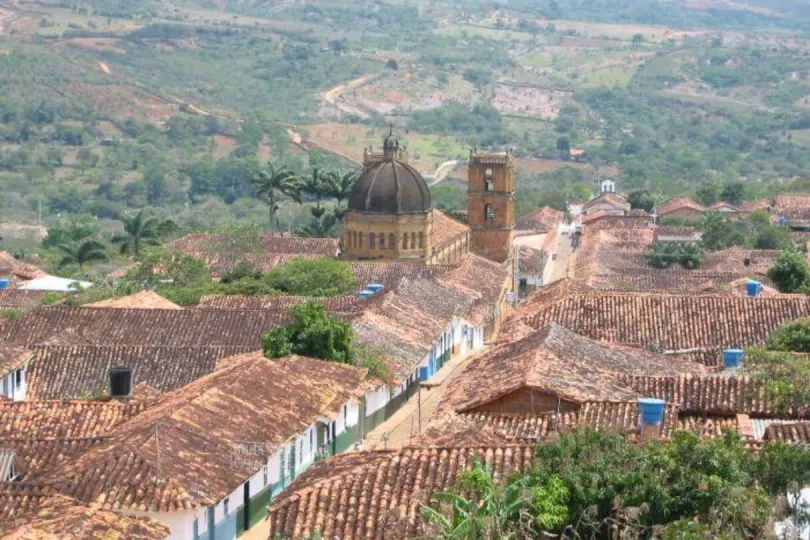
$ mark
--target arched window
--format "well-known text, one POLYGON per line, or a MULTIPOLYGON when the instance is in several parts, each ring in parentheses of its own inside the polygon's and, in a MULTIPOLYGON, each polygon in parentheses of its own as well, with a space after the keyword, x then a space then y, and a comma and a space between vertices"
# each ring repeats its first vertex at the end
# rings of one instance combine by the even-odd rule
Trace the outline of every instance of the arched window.
POLYGON ((423 232, 419 232, 419 237, 418 235, 419 243, 419 249, 424 248, 424 239, 423 232))
POLYGON ((363 232, 359 232, 358 235, 358 241, 356 245, 358 248, 362 248, 364 239, 363 238, 363 232))
POLYGON ((411 234, 411 241, 410 246, 411 244, 411 249, 415 249, 417 247, 416 240, 416 234, 417 233, 413 232, 411 234))
POLYGON ((408 248, 408 233, 406 232, 407 233, 403 233, 402 240, 402 248, 403 250, 407 250, 408 248))
POLYGON ((376 249, 376 237, 375 233, 370 233, 369 238, 369 248, 372 249, 376 249))
POLYGON ((484 183, 485 181, 484 187, 486 192, 494 191, 493 172, 491 168, 486 168, 484 176, 484 183))
POLYGON ((396 239, 396 235, 393 233, 389 233, 389 249, 394 250, 396 249, 397 242, 396 239))
POLYGON ((485 219, 488 221, 493 221, 495 218, 496 214, 495 207, 491 204, 486 204, 485 207, 485 219))
POLYGON ((379 248, 382 249, 380 250, 385 249, 385 233, 380 233, 379 238, 379 248))
POLYGON ((353 247, 360 247, 358 243, 358 239, 357 232, 355 231, 353 231, 353 240, 352 238, 353 243, 353 247))

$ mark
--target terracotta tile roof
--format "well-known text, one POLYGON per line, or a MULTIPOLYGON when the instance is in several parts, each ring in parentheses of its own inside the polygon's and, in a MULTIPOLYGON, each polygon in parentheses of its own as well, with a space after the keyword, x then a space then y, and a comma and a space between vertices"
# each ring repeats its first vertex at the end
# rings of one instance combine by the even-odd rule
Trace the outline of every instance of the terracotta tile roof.
POLYGON ((300 435, 320 417, 334 418, 345 404, 362 392, 366 371, 349 366, 302 357, 269 360, 256 352, 225 359, 217 370, 165 396, 161 401, 116 429, 109 437, 54 473, 61 491, 85 502, 97 503, 106 509, 167 512, 210 505, 226 496, 256 472, 250 463, 232 459, 234 453, 247 438, 263 448, 257 459, 267 459, 282 444, 300 435))
POLYGON ((439 278, 403 279, 386 294, 372 300, 372 304, 352 321, 357 342, 370 345, 384 354, 390 370, 397 380, 409 376, 431 349, 454 319, 462 319, 471 324, 483 327, 490 323, 490 314, 493 307, 498 305, 502 299, 509 274, 506 267, 471 254, 459 265, 448 269, 439 278))
POLYGON ((30 357, 32 352, 20 346, 15 346, 0 342, 0 378, 3 378, 11 372, 23 366, 30 357))
POLYGON ((28 313, 21 318, 0 327, 0 338, 16 344, 39 344, 70 329, 82 340, 94 345, 169 346, 181 347, 230 346, 259 348, 263 333, 288 321, 288 314, 281 312, 246 310, 162 310, 56 307, 42 308, 28 313))
POLYGON ((208 266, 213 276, 218 277, 232 270, 241 263, 246 263, 262 272, 266 272, 274 268, 285 264, 297 258, 302 258, 310 260, 315 260, 325 257, 322 255, 305 253, 301 254, 293 253, 289 254, 281 253, 267 253, 253 254, 221 252, 190 252, 188 253, 204 261, 208 266))
POLYGON ((80 398, 84 393, 100 391, 106 395, 109 385, 109 369, 115 367, 127 367, 132 369, 133 385, 145 384, 159 393, 177 389, 213 371, 218 361, 226 357, 255 350, 247 347, 166 347, 108 346, 86 345, 82 346, 57 346, 37 347, 33 352, 33 356, 27 376, 28 384, 28 399, 61 399, 80 398))
POLYGON ((84 438, 49 438, 41 439, 13 438, 4 440, 0 445, 0 449, 14 452, 19 461, 20 466, 21 480, 26 482, 48 479, 53 471, 65 463, 76 458, 91 447, 104 441, 104 436, 84 438))
POLYGON ((767 440, 777 440, 792 443, 810 444, 810 422, 784 422, 772 424, 766 427, 764 437, 767 440))
POLYGON ((328 312, 351 312, 362 308, 366 304, 365 300, 355 295, 350 296, 328 297, 280 296, 257 295, 253 296, 228 295, 203 296, 197 307, 201 309, 221 309, 254 310, 287 311, 299 303, 311 301, 324 304, 328 312))
POLYGON ((6 251, 0 251, 0 276, 12 275, 22 279, 28 280, 45 277, 49 274, 32 265, 18 260, 11 254, 6 251))
POLYGON ((737 212, 741 209, 727 202, 723 201, 720 201, 712 205, 708 208, 711 210, 718 211, 724 211, 737 212))
POLYGON ((368 283, 375 283, 382 284, 386 290, 396 287, 404 278, 412 279, 438 277, 457 267, 453 265, 428 265, 420 263, 388 262, 354 262, 348 261, 356 278, 359 290, 364 288, 368 283))
POLYGON ((519 271, 522 273, 538 274, 542 273, 545 267, 547 257, 545 252, 528 246, 519 246, 519 271))
POLYGON ((694 237, 700 234, 700 230, 696 227, 682 226, 663 225, 656 228, 657 237, 667 236, 682 237, 694 237))
POLYGON ((580 218, 580 222, 585 225, 587 225, 610 215, 607 211, 603 210, 599 210, 585 215, 580 218))
POLYGON ((44 291, 32 291, 17 289, 9 289, 0 292, 0 308, 32 309, 42 305, 42 301, 48 293, 44 291))
MULTIPOLYGON (((462 424, 473 440, 477 432, 491 433, 502 438, 504 442, 535 442, 548 439, 552 434, 569 431, 582 426, 588 426, 597 430, 616 430, 624 432, 634 437, 640 422, 638 405, 636 401, 594 401, 583 403, 577 411, 542 413, 515 413, 469 412, 456 415, 463 420, 462 424)), ((661 435, 668 438, 678 427, 678 408, 673 406, 666 406, 664 420, 661 426, 661 435)))
POLYGON ((470 230, 469 226, 452 218, 439 210, 433 208, 433 230, 432 247, 434 251, 441 249, 452 242, 457 238, 465 234, 469 234, 470 230))
POLYGON ((672 212, 686 208, 702 212, 706 212, 709 210, 704 206, 687 197, 682 197, 671 200, 656 207, 656 211, 659 216, 663 216, 672 212))
POLYGON ((179 310, 184 309, 150 290, 144 290, 128 296, 117 297, 102 301, 85 305, 84 307, 93 308, 139 309, 156 309, 179 310))
POLYGON ((795 209, 810 208, 810 195, 802 194, 787 194, 785 195, 777 195, 774 199, 774 206, 779 209, 795 209))
POLYGON ((395 451, 381 451, 343 454, 314 465, 294 482, 269 506, 270 538, 304 538, 319 532, 324 538, 379 538, 402 539, 422 536, 424 523, 420 508, 430 502, 431 494, 454 487, 460 471, 469 470, 478 458, 490 466, 496 481, 504 481, 511 473, 522 471, 530 464, 533 453, 533 446, 503 445, 492 447, 410 447, 395 451))
POLYGON ((531 388, 570 401, 582 403, 589 401, 627 401, 639 397, 638 393, 618 378, 618 374, 655 375, 705 372, 702 366, 641 351, 634 351, 605 346, 578 335, 558 325, 551 325, 519 341, 494 348, 472 360, 464 371, 449 384, 438 407, 439 414, 449 411, 468 411, 489 403, 522 388, 531 388))
POLYGON ((7 509, 0 513, 0 534, 15 540, 83 540, 89 538, 104 540, 156 540, 167 538, 170 532, 168 527, 149 518, 141 516, 130 516, 100 509, 96 506, 83 505, 68 497, 56 494, 49 489, 24 486, 7 485, 0 487, 0 509, 7 509))
MULTIPOLYGON (((779 417, 776 401, 766 398, 761 384, 746 377, 733 377, 718 375, 666 377, 641 377, 629 375, 622 375, 620 380, 644 396, 663 399, 673 406, 677 406, 682 413, 693 414, 711 414, 726 415, 742 413, 760 417, 779 417)), ((795 417, 795 412, 788 411, 784 415, 788 417, 795 417)))
POLYGON ((442 281, 450 285, 463 293, 480 298, 486 305, 493 306, 498 305, 505 292, 505 288, 510 275, 510 269, 507 264, 499 264, 474 254, 468 254, 460 264, 440 276, 442 281))
MULTIPOLYGON (((283 236, 266 235, 259 236, 258 241, 266 253, 302 255, 306 254, 335 257, 339 251, 339 238, 302 238, 283 236)), ((233 247, 229 245, 228 239, 223 235, 219 235, 203 233, 193 233, 169 242, 166 247, 172 249, 179 249, 191 253, 203 252, 212 253, 229 253, 234 251, 233 247)))
POLYGON ((556 228, 564 217, 564 213, 550 207, 546 206, 541 208, 537 211, 531 214, 516 218, 516 230, 527 230, 548 231, 556 228))
POLYGON ((122 404, 114 401, 106 402, 82 400, 56 400, 52 401, 30 401, 0 402, 0 445, 11 439, 68 439, 91 438, 106 435, 116 426, 141 412, 146 408, 146 404, 122 404))
POLYGON ((767 210, 771 208, 771 202, 764 200, 758 201, 745 201, 738 206, 740 212, 750 213, 762 209, 767 210))
POLYGON ((599 204, 609 204, 619 209, 630 210, 631 205, 624 198, 612 193, 604 193, 592 199, 591 199, 584 204, 584 208, 587 209, 599 204))
MULTIPOLYGON (((621 215, 613 215, 607 214, 599 217, 599 219, 589 220, 586 222, 583 218, 583 223, 587 225, 586 230, 591 229, 592 231, 607 230, 636 229, 642 230, 645 229, 653 229, 651 216, 621 215)), ((602 211, 590 215, 595 215, 602 211)))
POLYGON ((570 295, 530 315, 524 311, 526 322, 535 329, 554 322, 592 339, 657 347, 667 350, 698 348, 707 349, 747 346, 762 343, 775 328, 789 321, 810 314, 810 298, 793 296, 768 298, 739 298, 715 295, 709 296, 609 293, 592 292, 570 295))

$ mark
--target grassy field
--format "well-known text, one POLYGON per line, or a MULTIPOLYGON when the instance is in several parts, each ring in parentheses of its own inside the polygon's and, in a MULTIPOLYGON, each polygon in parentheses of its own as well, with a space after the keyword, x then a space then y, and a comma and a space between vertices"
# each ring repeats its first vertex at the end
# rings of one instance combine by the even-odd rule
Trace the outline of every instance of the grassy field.
MULTIPOLYGON (((331 123, 304 126, 301 130, 305 135, 305 139, 315 145, 331 152, 348 158, 359 163, 363 160, 363 149, 370 146, 379 150, 383 139, 387 134, 387 130, 358 125, 331 123)), ((433 135, 426 135, 411 131, 400 136, 400 144, 407 145, 412 165, 424 174, 433 173, 442 162, 465 157, 470 150, 452 138, 433 135)))
POLYGON ((637 67, 630 65, 624 65, 620 66, 613 66, 597 70, 591 73, 586 74, 579 79, 583 87, 613 87, 617 86, 624 87, 628 86, 636 71, 637 67))
POLYGON ((455 24, 444 26, 436 30, 437 34, 460 38, 479 37, 499 41, 522 41, 529 42, 535 39, 530 33, 518 31, 477 26, 466 24, 455 24))

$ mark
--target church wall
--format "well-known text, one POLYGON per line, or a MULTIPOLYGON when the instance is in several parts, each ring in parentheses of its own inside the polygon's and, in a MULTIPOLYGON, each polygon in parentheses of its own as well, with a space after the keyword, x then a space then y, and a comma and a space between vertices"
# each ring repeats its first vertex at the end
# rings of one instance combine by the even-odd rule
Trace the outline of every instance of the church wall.
POLYGON ((432 214, 371 214, 350 212, 345 216, 343 237, 342 239, 344 256, 357 259, 386 259, 391 258, 425 260, 432 251, 432 214), (389 245, 392 233, 396 242, 394 246, 389 245), (407 248, 403 248, 405 239, 403 235, 407 235, 407 248), (374 248, 371 247, 371 237, 374 233, 374 248), (380 236, 385 237, 381 249, 380 236), (359 242, 362 234, 362 243, 359 242))

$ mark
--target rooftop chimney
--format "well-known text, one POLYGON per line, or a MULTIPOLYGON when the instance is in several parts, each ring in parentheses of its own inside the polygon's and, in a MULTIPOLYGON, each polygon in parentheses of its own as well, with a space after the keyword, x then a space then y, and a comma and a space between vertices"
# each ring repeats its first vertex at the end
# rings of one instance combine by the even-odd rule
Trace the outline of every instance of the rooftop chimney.
POLYGON ((114 367, 109 369, 110 387, 110 396, 115 397, 130 397, 132 394, 132 382, 133 378, 132 373, 132 369, 127 367, 114 367))

